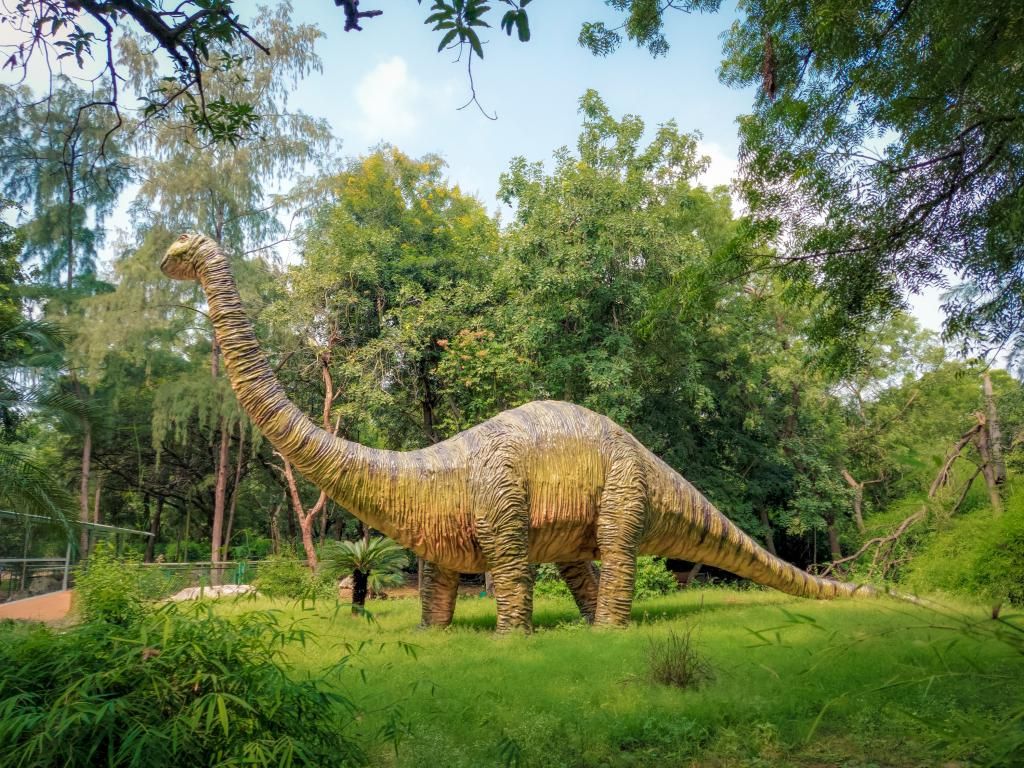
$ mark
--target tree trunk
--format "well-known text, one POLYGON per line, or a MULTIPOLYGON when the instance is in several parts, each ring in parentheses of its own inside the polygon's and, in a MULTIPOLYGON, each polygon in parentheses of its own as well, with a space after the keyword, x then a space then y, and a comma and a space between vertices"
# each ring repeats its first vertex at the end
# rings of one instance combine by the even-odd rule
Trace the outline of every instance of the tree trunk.
POLYGON ((764 528, 765 534, 765 547, 771 554, 777 556, 777 553, 773 538, 773 533, 769 518, 766 510, 762 508, 759 511, 760 520, 764 528))
POLYGON ((287 488, 290 496, 294 512, 300 527, 302 544, 307 557, 307 563, 311 570, 315 572, 318 566, 318 560, 312 534, 313 525, 317 515, 321 513, 326 505, 327 497, 325 492, 321 491, 318 500, 308 513, 304 510, 293 471, 290 462, 282 457, 287 488))
POLYGON ((100 504, 102 484, 102 475, 98 474, 96 477, 93 506, 92 521, 97 524, 101 524, 102 522, 100 511, 100 504))
POLYGON ((1002 504, 997 476, 989 440, 989 434, 987 420, 984 414, 979 412, 975 414, 980 428, 975 431, 973 439, 981 461, 981 468, 987 487, 994 514, 998 516, 1002 514, 1002 504))
POLYGON ((278 518, 281 504, 274 506, 270 514, 269 531, 272 544, 272 554, 279 555, 281 550, 280 541, 280 533, 278 527, 278 518))
POLYGON ((694 563, 692 567, 687 574, 684 586, 689 587, 695 582, 702 568, 702 563, 694 563))
POLYGON ((217 567, 221 560, 221 550, 223 530, 225 515, 230 442, 230 435, 226 417, 222 417, 221 424, 221 438, 218 456, 214 503, 213 518, 211 530, 211 586, 220 585, 221 570, 217 567))
POLYGON ((305 515, 299 521, 301 532, 302 543, 306 554, 308 564, 312 571, 316 571, 318 565, 318 561, 312 532, 313 524, 313 515, 305 515))
POLYGON ((74 161, 73 158, 70 167, 70 172, 65 171, 66 181, 68 184, 68 200, 66 221, 67 227, 67 289, 70 291, 73 287, 74 265, 75 261, 74 256, 74 236, 73 221, 74 191, 75 187, 74 180, 74 161))
POLYGON ((831 556, 833 561, 840 559, 842 555, 838 534, 834 519, 826 519, 831 556))
POLYGON ((368 574, 360 570, 354 570, 353 575, 352 604, 352 615, 361 615, 364 611, 368 588, 368 574))
MULTIPOLYGON (((80 496, 80 521, 84 524, 90 523, 89 504, 89 477, 91 461, 92 436, 91 431, 91 425, 87 421, 83 422, 84 434, 83 449, 81 461, 80 496)), ((81 561, 88 557, 88 547, 89 541, 88 528, 83 525, 80 534, 80 550, 79 555, 81 561)))
POLYGON ((154 561, 154 549, 159 535, 162 511, 164 502, 163 496, 158 496, 155 511, 151 517, 149 530, 152 535, 148 537, 144 559, 148 564, 154 561))
POLYGON ((181 562, 187 563, 189 555, 190 532, 191 506, 186 503, 186 514, 184 530, 184 538, 182 547, 179 551, 178 555, 181 562))
POLYGON ((846 482, 852 489, 854 493, 853 506, 853 516, 859 532, 863 534, 865 531, 865 527, 863 519, 863 499, 865 483, 856 481, 846 469, 842 469, 842 474, 846 482))
POLYGON ((239 440, 238 455, 235 469, 234 482, 231 491, 226 531, 222 545, 223 559, 230 559, 228 554, 233 532, 233 525, 237 506, 238 492, 242 474, 244 455, 244 427, 241 419, 239 422, 239 440))
POLYGON ((996 485, 1001 485, 1005 483, 1007 475, 1002 449, 1002 439, 998 413, 996 407, 990 374, 986 371, 983 378, 983 388, 987 417, 988 442, 993 468, 993 478, 996 485))
POLYGON ((493 576, 491 571, 486 571, 484 575, 484 581, 485 591, 488 597, 494 597, 494 589, 493 576))

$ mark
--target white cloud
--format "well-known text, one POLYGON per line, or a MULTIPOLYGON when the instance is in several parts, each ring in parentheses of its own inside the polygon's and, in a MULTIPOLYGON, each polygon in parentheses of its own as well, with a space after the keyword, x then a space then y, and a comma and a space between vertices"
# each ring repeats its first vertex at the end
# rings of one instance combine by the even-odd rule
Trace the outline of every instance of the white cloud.
POLYGON ((420 113, 422 109, 422 88, 410 75, 406 61, 397 55, 378 64, 359 81, 355 89, 355 99, 360 111, 354 127, 369 144, 382 140, 394 142, 413 135, 421 122, 420 113))
POLYGON ((698 153, 707 157, 710 161, 708 168, 698 179, 699 183, 710 188, 721 185, 730 186, 737 173, 738 163, 736 157, 728 153, 715 143, 702 141, 698 143, 698 153))

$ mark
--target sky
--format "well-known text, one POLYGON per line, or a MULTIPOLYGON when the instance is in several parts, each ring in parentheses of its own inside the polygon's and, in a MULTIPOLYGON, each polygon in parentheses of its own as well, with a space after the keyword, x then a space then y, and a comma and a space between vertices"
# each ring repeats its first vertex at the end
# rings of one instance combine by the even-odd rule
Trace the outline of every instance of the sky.
MULTIPOLYGON (((514 156, 547 161, 559 146, 574 146, 579 130, 578 100, 589 87, 598 90, 613 115, 638 114, 652 135, 658 124, 674 119, 681 130, 700 134, 699 147, 711 163, 701 182, 710 186, 729 183, 735 172, 738 146, 736 118, 752 108, 753 91, 726 87, 718 78, 724 34, 736 18, 735 4, 727 0, 718 14, 666 13, 666 36, 671 46, 668 55, 658 58, 626 41, 616 53, 601 59, 578 46, 576 40, 582 21, 602 21, 616 27, 622 18, 599 0, 537 0, 529 5, 532 39, 524 44, 495 27, 483 33, 485 59, 474 61, 474 81, 480 104, 493 120, 472 104, 460 110, 471 94, 465 64, 455 62, 452 51, 437 52, 439 35, 422 22, 429 13, 430 0, 363 0, 363 9, 380 8, 384 15, 363 21, 364 31, 345 33, 342 10, 325 0, 295 0, 294 21, 319 25, 325 33, 318 47, 324 72, 307 76, 290 99, 289 108, 328 119, 346 157, 365 154, 384 141, 415 157, 434 152, 446 159, 448 177, 464 191, 476 195, 491 212, 500 210, 496 195, 499 177, 514 156)), ((913 312, 925 326, 937 330, 942 322, 936 291, 912 299, 913 312)), ((244 19, 256 11, 256 1, 237 0, 236 7, 244 19)), ((112 229, 129 225, 124 207, 110 221, 112 229)), ((28 81, 38 88, 40 72, 28 81)), ((494 23, 501 17, 495 2, 494 23)), ((0 26, 0 45, 6 30, 0 26)))

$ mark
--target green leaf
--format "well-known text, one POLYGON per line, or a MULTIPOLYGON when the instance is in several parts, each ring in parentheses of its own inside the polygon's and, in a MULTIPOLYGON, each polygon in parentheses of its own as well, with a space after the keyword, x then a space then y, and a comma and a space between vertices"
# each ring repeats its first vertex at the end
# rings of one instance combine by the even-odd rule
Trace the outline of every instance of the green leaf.
POLYGON ((481 43, 478 36, 475 31, 468 27, 465 31, 465 35, 477 56, 482 59, 484 57, 481 43))
POLYGON ((530 38, 530 32, 528 18, 526 12, 521 9, 516 15, 515 21, 520 42, 527 42, 530 38))
POLYGON ((459 31, 456 29, 452 29, 444 35, 441 41, 438 46, 437 50, 440 51, 444 49, 452 40, 459 31))

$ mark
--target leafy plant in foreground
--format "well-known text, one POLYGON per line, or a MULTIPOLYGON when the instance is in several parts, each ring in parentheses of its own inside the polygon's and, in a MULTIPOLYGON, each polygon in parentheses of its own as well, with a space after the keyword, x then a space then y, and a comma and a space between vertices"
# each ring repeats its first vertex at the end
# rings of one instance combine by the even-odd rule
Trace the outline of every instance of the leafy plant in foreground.
POLYGON ((88 622, 61 634, 44 627, 0 625, 0 767, 69 766, 221 766, 236 765, 351 766, 365 763, 364 753, 352 733, 354 705, 327 685, 345 661, 331 666, 323 676, 295 679, 286 671, 282 657, 286 645, 305 645, 309 635, 295 624, 284 625, 276 612, 250 612, 236 618, 219 617, 206 605, 185 609, 169 604, 126 627, 88 622))
POLYGON ((85 622, 105 622, 122 625, 132 624, 140 619, 147 611, 151 602, 163 592, 164 579, 157 571, 143 569, 138 555, 119 557, 108 542, 97 542, 85 565, 76 572, 74 599, 75 610, 85 622))

